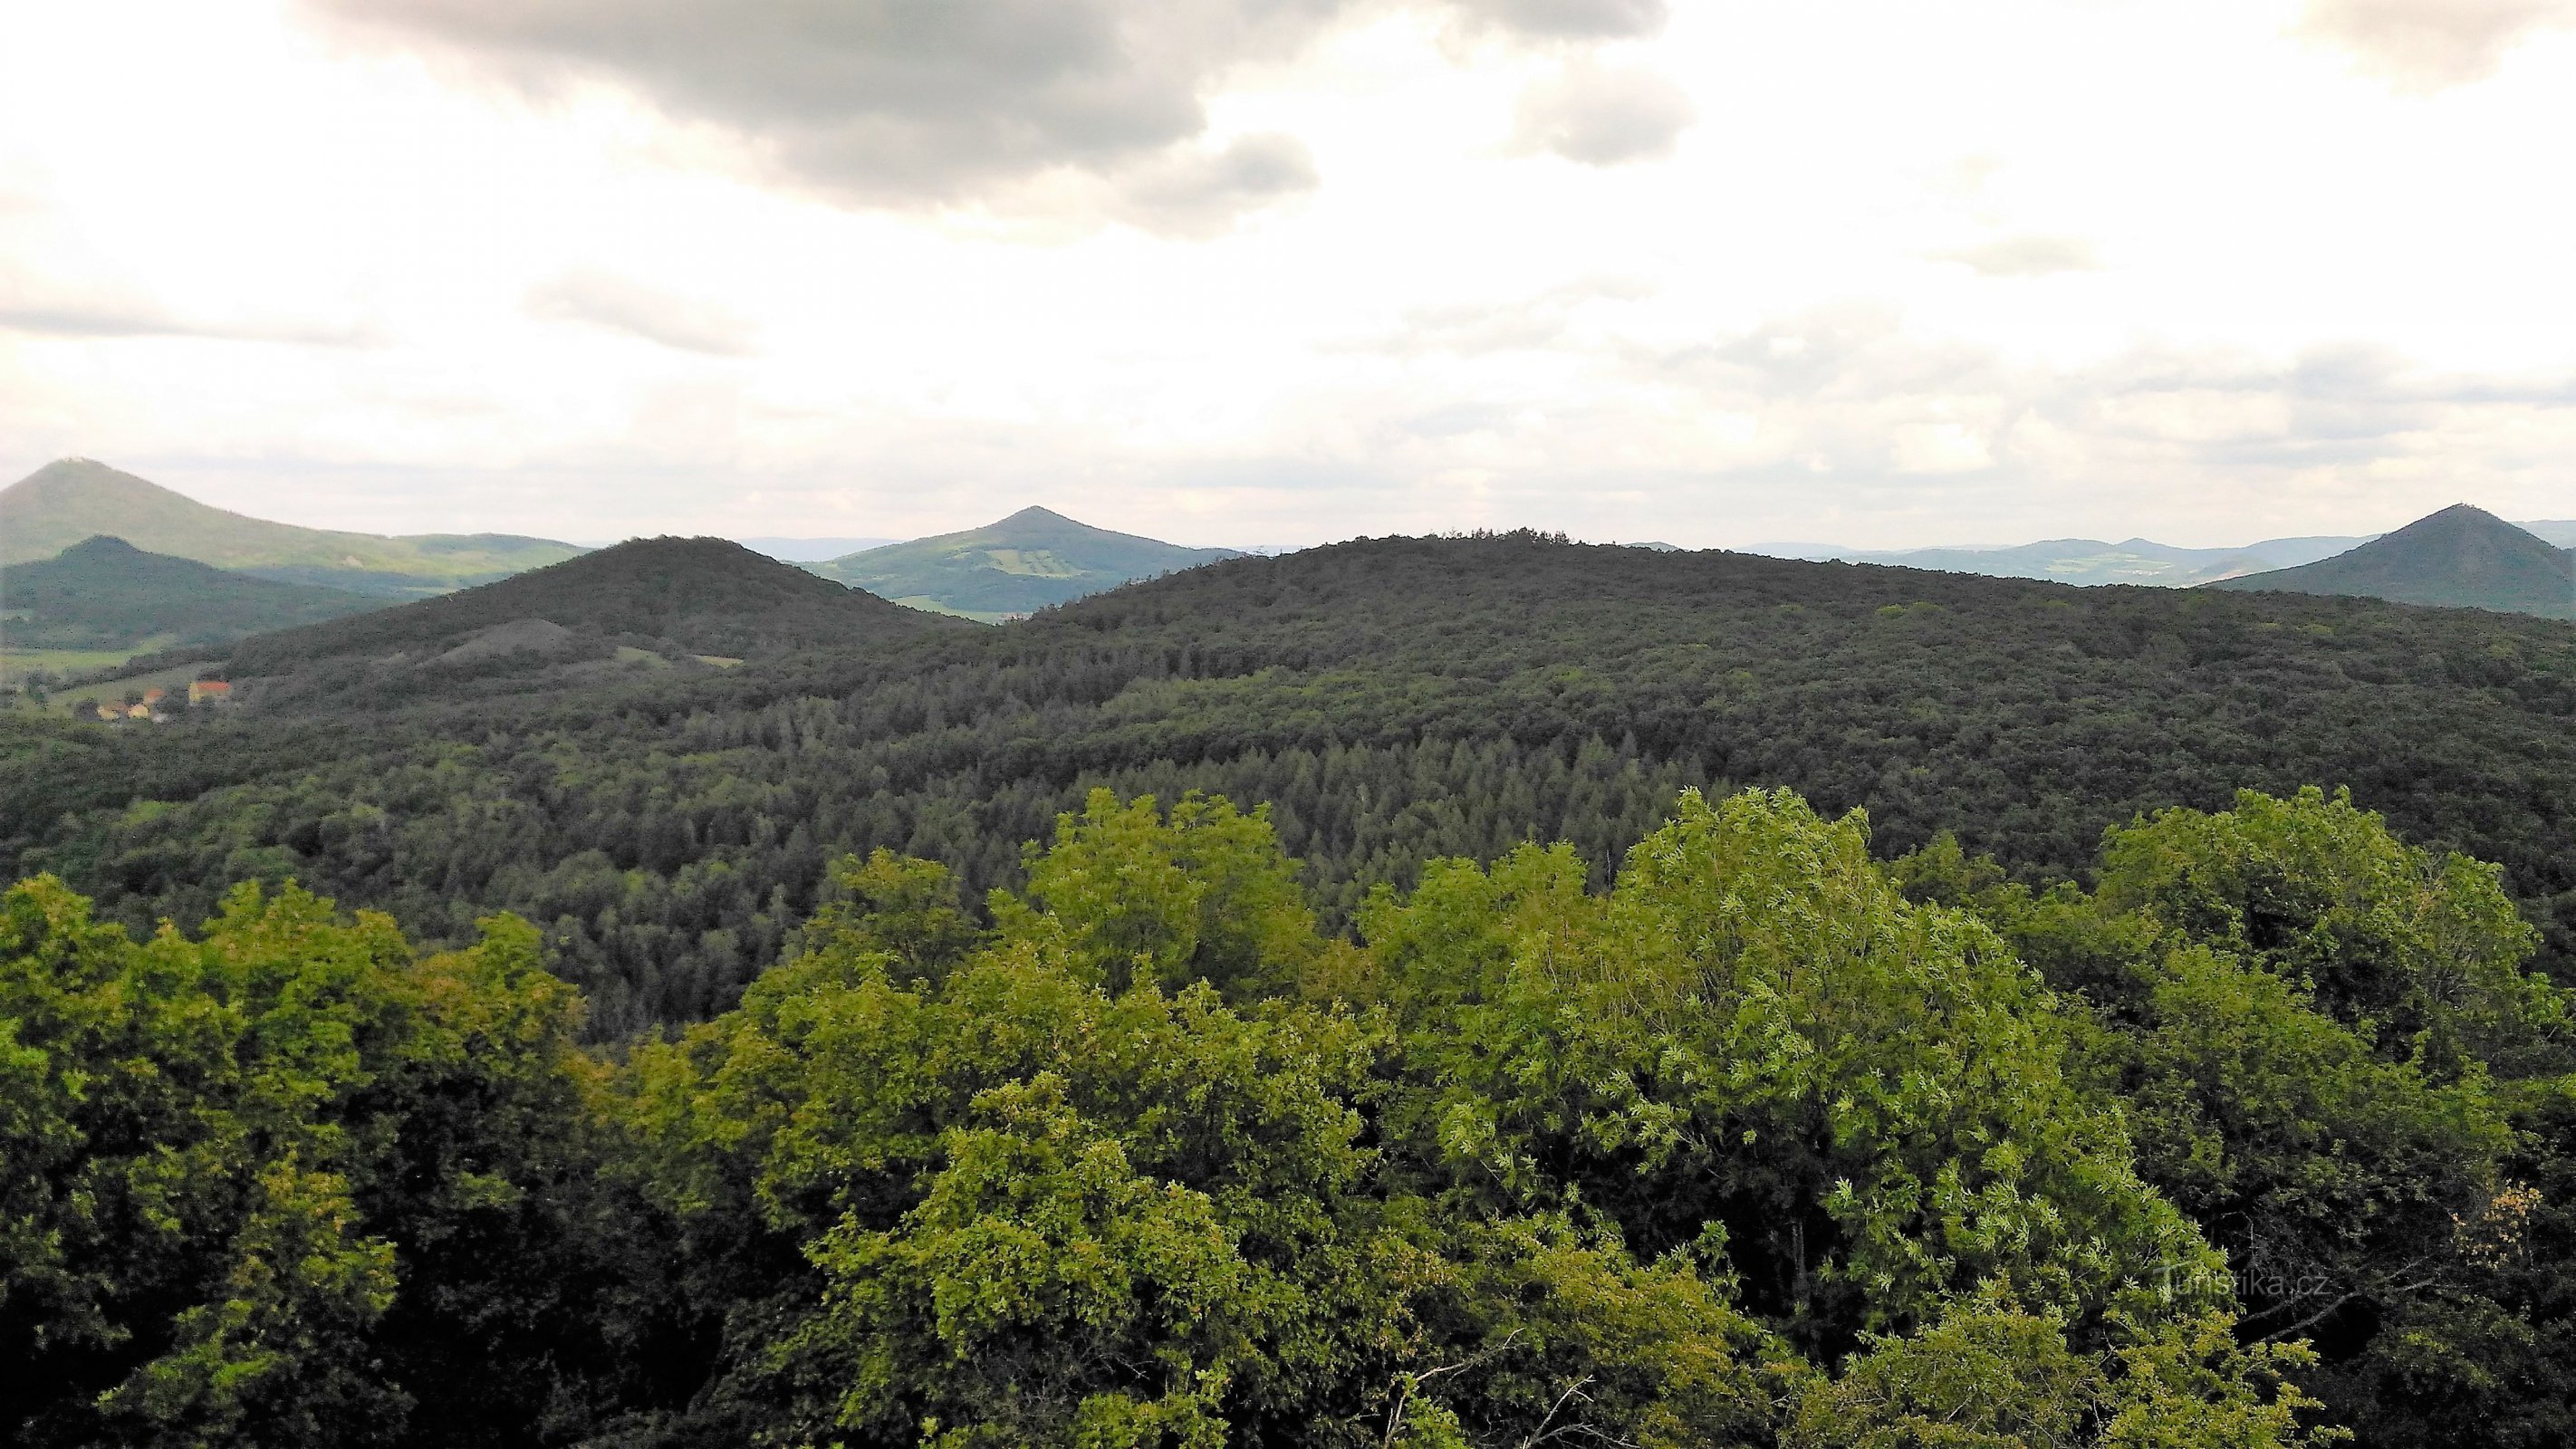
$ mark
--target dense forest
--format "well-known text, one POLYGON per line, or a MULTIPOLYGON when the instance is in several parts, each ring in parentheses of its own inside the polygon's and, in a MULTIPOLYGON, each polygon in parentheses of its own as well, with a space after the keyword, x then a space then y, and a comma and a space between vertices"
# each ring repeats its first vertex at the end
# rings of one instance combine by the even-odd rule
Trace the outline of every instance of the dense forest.
POLYGON ((1021 847, 1096 787, 1174 798, 1192 788, 1266 804, 1329 929, 1346 927, 1376 884, 1411 887, 1425 858, 1495 859, 1523 841, 1567 841, 1606 874, 1684 787, 1790 786, 1830 812, 1865 806, 1884 854, 1919 848, 1945 829, 2029 886, 2083 877, 2106 828, 2169 805, 2221 808, 2237 788, 2345 787, 2415 840, 2497 862, 2561 975, 2576 940, 2576 630, 2565 623, 2300 595, 2071 587, 1874 567, 1587 546, 1518 536, 1363 541, 1275 559, 1241 558, 1113 591, 1024 622, 704 671, 537 691, 463 675, 154 731, 0 722, 0 850, 20 873, 55 872, 131 929, 207 917, 234 883, 296 880, 444 946, 470 942, 478 916, 508 908, 538 925, 556 969, 585 989, 601 1040, 725 1010, 824 897, 829 860, 882 847, 947 864, 968 898, 1022 881, 1021 847))
POLYGON ((1327 932, 1265 815, 1202 797, 1124 800, 1100 791, 1030 851, 1022 884, 969 913, 946 866, 884 853, 835 865, 832 898, 731 1011, 609 1052, 581 1048, 581 994, 548 972, 535 928, 493 915, 465 948, 417 952, 390 918, 247 882, 197 931, 136 940, 50 877, 0 897, 0 1421, 23 1446, 1296 1446, 2307 1446, 2560 1445, 2576 1430, 2576 1074, 2566 993, 2526 971, 2536 941, 2488 865, 2414 848, 2343 797, 2241 795, 2223 812, 2167 811, 2109 834, 2090 889, 2031 890, 1947 837, 1883 862, 1862 816, 1821 817, 1789 792, 1684 793, 1609 876, 1565 845, 1417 864, 1413 890, 1372 890, 1347 933, 1327 932))
MULTIPOLYGON (((1602 548, 1516 535, 1370 542, 1190 570, 998 628, 932 623, 715 667, 579 672, 504 654, 401 684, 372 648, 420 653, 535 614, 474 599, 367 617, 427 628, 299 655, 274 634, 232 651, 306 685, 160 727, 0 721, 0 829, 17 885, 0 905, 0 1425, 32 1449, 116 1446, 1742 1446, 1801 1449, 2561 1445, 2576 1427, 2576 1050, 2563 979, 2576 935, 2576 629, 2559 622, 2296 595, 2089 590, 1881 568, 1602 548)), ((583 560, 642 589, 733 557, 662 543, 583 560)))

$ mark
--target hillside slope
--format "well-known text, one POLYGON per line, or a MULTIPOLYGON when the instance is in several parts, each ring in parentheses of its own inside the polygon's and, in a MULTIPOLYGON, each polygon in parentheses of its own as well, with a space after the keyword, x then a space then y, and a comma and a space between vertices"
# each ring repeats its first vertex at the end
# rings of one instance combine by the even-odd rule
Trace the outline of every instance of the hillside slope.
POLYGON ((814 571, 899 602, 985 619, 1025 614, 1113 588, 1121 584, 1235 556, 1232 550, 1188 548, 1086 525, 1040 507, 1030 507, 984 528, 920 539, 856 553, 814 567, 814 571))
POLYGON ((324 661, 362 658, 462 665, 513 654, 597 656, 621 646, 679 654, 755 659, 803 648, 864 646, 968 625, 889 603, 718 538, 662 538, 631 541, 499 581, 368 615, 245 639, 226 660, 234 677, 296 674, 324 661))
POLYGON ((2313 564, 2229 579, 2210 587, 2370 597, 2409 603, 2576 619, 2576 555, 2479 509, 2463 504, 2447 508, 2353 550, 2313 564))
POLYGON ((476 912, 508 907, 539 921, 610 1035, 719 1008, 770 959, 838 853, 883 847, 948 860, 976 893, 1018 879, 1021 851, 1095 785, 1174 798, 1192 787, 1263 803, 1335 919, 1430 855, 1492 857, 1526 839, 1571 841, 1592 861, 1614 862, 1688 785, 1789 785, 1831 812, 1866 807, 1878 848, 1893 854, 1948 829, 2036 880, 2089 869, 2105 828, 2170 804, 2224 807, 2234 789, 2345 785, 2409 836, 2497 860, 2561 964, 2576 959, 2576 624, 2359 599, 2060 585, 1900 569, 1504 538, 1368 540, 1190 570, 997 629, 953 628, 893 649, 813 651, 723 672, 676 669, 459 708, 402 707, 388 694, 319 724, 259 711, 209 730, 0 735, 0 857, 59 872, 135 923, 204 912, 228 882, 265 871, 459 938, 476 912))
POLYGON ((275 581, 216 568, 197 561, 143 551, 119 538, 100 536, 76 544, 50 560, 0 567, 0 608, 13 614, 6 631, 11 644, 29 648, 85 650, 134 649, 156 642, 178 646, 214 643, 386 607, 388 600, 343 591, 275 581))
POLYGON ((90 459, 66 459, 51 463, 0 492, 0 566, 42 560, 93 536, 113 536, 144 550, 271 578, 399 598, 421 597, 560 561, 583 551, 567 543, 508 535, 425 535, 398 537, 302 528, 218 509, 90 459))

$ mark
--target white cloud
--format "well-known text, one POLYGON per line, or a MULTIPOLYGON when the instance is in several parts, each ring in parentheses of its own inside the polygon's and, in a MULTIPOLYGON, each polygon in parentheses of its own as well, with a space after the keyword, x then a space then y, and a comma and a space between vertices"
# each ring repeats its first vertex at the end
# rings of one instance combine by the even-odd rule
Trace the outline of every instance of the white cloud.
POLYGON ((2100 263, 2093 244, 2081 238, 2032 234, 2003 237, 1966 247, 1933 253, 1934 259, 1962 263, 1981 276, 2015 278, 2043 277, 2064 272, 2098 270, 2100 263))
POLYGON ((673 294, 606 271, 575 268, 531 287, 523 304, 529 315, 542 319, 578 322, 621 332, 677 350, 736 358, 754 352, 755 330, 749 322, 719 306, 673 294))
POLYGON ((716 7, 665 0, 334 4, 369 40, 345 45, 310 23, 317 0, 130 0, 118 6, 20 6, 0 67, 0 483, 64 452, 96 455, 249 512, 373 530, 918 534, 968 525, 1037 501, 1112 525, 1221 544, 1520 522, 1692 544, 1815 536, 1871 546, 2086 533, 2214 542, 2385 526, 2465 497, 2513 517, 2564 513, 2576 370, 2576 195, 2544 183, 2576 118, 2576 43, 2532 29, 2490 80, 2435 102, 2346 77, 2297 32, 2304 0, 2167 0, 2155 6, 1848 0, 1799 7, 1370 0, 1069 0, 1010 49, 1009 9, 959 0, 927 32, 870 40, 847 27, 897 5, 742 0, 735 33, 690 28, 716 7), (1678 91, 1696 124, 1598 125, 1569 78, 1646 75, 1678 91), (1132 46, 1082 49, 1082 17, 1113 27, 1198 16, 1132 46), (1503 146, 1528 104, 1533 157, 1503 146))
POLYGON ((2310 0, 2300 28, 2310 38, 2346 51, 2360 67, 2410 91, 2431 91, 2484 79, 2495 73, 2513 47, 2544 29, 2576 24, 2576 4, 2566 0, 2310 0))
POLYGON ((0 272, 0 330, 51 338, 92 339, 177 338, 324 346, 360 346, 375 340, 369 328, 356 322, 328 322, 279 316, 247 317, 182 309, 136 287, 31 277, 22 272, 0 272))

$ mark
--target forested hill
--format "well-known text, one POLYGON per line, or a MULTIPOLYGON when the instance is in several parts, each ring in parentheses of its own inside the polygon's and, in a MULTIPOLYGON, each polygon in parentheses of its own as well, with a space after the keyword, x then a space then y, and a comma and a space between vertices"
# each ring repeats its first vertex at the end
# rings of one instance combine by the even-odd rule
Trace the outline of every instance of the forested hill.
POLYGON ((635 540, 493 583, 360 618, 244 640, 228 660, 235 675, 289 674, 323 660, 394 655, 425 657, 468 646, 486 630, 542 624, 579 636, 731 658, 763 657, 801 648, 850 648, 967 626, 858 592, 720 538, 635 540))
POLYGON ((2576 551, 2560 548, 2524 529, 2469 505, 2455 505, 2350 551, 2305 566, 2240 576, 2210 586, 2238 590, 2276 590, 2364 596, 2430 605, 2477 608, 2576 620, 2576 551))
POLYGON ((982 528, 872 548, 815 566, 816 571, 890 599, 989 620, 1025 614, 1111 589, 1121 584, 1235 556, 1232 550, 1191 548, 1090 526, 1041 507, 1030 507, 982 528))
POLYGON ((830 856, 880 845, 952 863, 976 893, 1018 879, 1021 848, 1095 784, 1171 798, 1192 787, 1266 803, 1330 920, 1347 920, 1372 882, 1405 880, 1427 855, 1491 856, 1526 838, 1572 840, 1594 862, 1613 862, 1688 783, 1789 784, 1829 811, 1867 807, 1882 851, 1908 850, 1945 828, 2032 878, 2082 873, 2107 827, 2163 805, 2223 806, 2237 787, 2345 786, 2415 839, 2496 860, 2562 963, 2576 946, 2576 626, 2324 596, 2065 586, 1888 568, 1578 545, 1514 536, 1359 541, 1278 558, 1242 558, 1101 595, 1022 623, 858 651, 804 653, 704 678, 659 677, 459 711, 367 708, 319 722, 249 719, 147 733, 22 724, 0 770, 0 814, 18 870, 55 869, 125 921, 200 917, 229 881, 292 876, 437 939, 465 939, 476 915, 506 905, 539 921, 608 1035, 722 1008, 813 906, 830 856))
POLYGON ((7 628, 11 641, 21 647, 84 650, 136 649, 157 640, 180 645, 212 643, 386 607, 387 600, 339 590, 280 582, 223 570, 193 560, 142 551, 122 539, 100 536, 73 545, 55 558, 0 568, 0 605, 18 616, 7 628))

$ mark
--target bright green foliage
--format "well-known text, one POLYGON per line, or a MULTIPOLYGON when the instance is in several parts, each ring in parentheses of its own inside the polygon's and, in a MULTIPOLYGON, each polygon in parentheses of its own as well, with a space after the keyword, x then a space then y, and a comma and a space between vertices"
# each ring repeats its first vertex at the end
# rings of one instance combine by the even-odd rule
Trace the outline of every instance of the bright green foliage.
POLYGON ((2325 797, 2241 803, 2236 817, 2165 816, 2111 842, 2103 892, 2022 889, 1950 844, 1885 868, 1859 815, 1827 820, 1784 791, 1686 795, 1606 888, 1568 846, 1425 864, 1417 891, 1374 897, 1359 942, 1326 942, 1262 811, 1095 795, 976 925, 944 866, 883 853, 841 862, 829 902, 731 1012, 603 1063, 572 1047, 579 999, 543 969, 537 933, 498 917, 472 949, 420 960, 380 916, 346 921, 305 893, 240 890, 203 935, 133 943, 51 880, 19 886, 0 915, 0 1351, 40 1369, 0 1390, 15 1440, 33 1445, 492 1445, 1440 1449, 1605 1442, 1665 1449, 2305 1449, 2329 1410, 2389 1446, 2562 1441, 2555 1357, 2576 1342, 2568 1078, 2491 1070, 2485 1042, 2543 1061, 2557 1048, 2557 996, 2522 979, 2487 876, 2416 858, 2325 797), (2264 1272, 2291 1258, 2329 1283, 2281 1291, 2264 1272))
POLYGON ((2345 791, 2330 799, 2312 787, 2285 801, 2245 790, 2226 813, 2168 810, 2141 825, 2113 832, 2106 846, 2098 895, 2109 911, 2137 913, 2298 983, 2328 1015, 2371 1036, 2383 1052, 2397 1057, 2429 1049, 2440 1067, 2463 1043, 2490 1060, 2566 1030, 2567 1020, 2558 993, 2520 969, 2538 947, 2538 933, 2518 915, 2494 868, 2461 855, 2426 852, 2395 839, 2379 816, 2356 808, 2345 791))
POLYGON ((1812 1383, 1797 1406, 1784 1439, 1791 1449, 2004 1449, 2087 1444, 2120 1449, 2193 1449, 2302 1441, 2301 1415, 2317 1404, 2286 1381, 2285 1374, 2311 1361, 2305 1350, 2272 1346, 2239 1349, 2223 1314, 2176 1320, 2129 1332, 2117 1350, 2085 1355, 2069 1349, 2062 1322, 1992 1293, 1955 1303, 1939 1322, 1908 1338, 1877 1337, 1837 1381, 1812 1383))
MULTIPOLYGON (((1369 1081, 1383 1035, 1347 1015, 1294 1011, 1247 1020, 1199 984, 1167 997, 1150 979, 1115 997, 1102 988, 1087 926, 1026 906, 1005 913, 1002 938, 931 985, 879 948, 890 933, 853 908, 800 959, 763 977, 738 1012, 637 1057, 641 1120, 661 1160, 665 1197, 712 1254, 767 1235, 803 1258, 766 1257, 780 1307, 731 1350, 740 1395, 784 1395, 791 1422, 893 1437, 934 1422, 943 1443, 1188 1443, 1231 1416, 1283 1413, 1339 1382, 1335 1372, 1370 1351, 1422 1257, 1352 1192, 1366 1166, 1348 1090, 1369 1081)), ((1128 845, 1075 835, 1085 869, 1145 880, 1201 827, 1195 810, 1161 825, 1147 809, 1128 845)), ((709 1275, 717 1292, 752 1298, 739 1276, 758 1267, 737 1254, 709 1275)))
MULTIPOLYGON (((10 1077, 0 1136, 0 1349, 12 1365, 0 1412, 18 1444, 319 1445, 402 1443, 414 1387, 429 1387, 442 1348, 461 1334, 508 1331, 457 1322, 453 1303, 403 1300, 413 1279, 487 1301, 526 1299, 456 1260, 457 1239, 491 1235, 549 1170, 550 1146, 579 1130, 574 998, 537 966, 534 933, 514 920, 492 920, 480 947, 420 963, 384 916, 337 921, 328 903, 292 889, 268 899, 255 885, 236 891, 197 941, 167 929, 143 945, 88 919, 86 901, 42 878, 11 889, 0 906, 0 1066, 10 1077), (382 1356, 395 1341, 412 1351, 399 1369, 382 1356)), ((506 1388, 487 1375, 478 1392, 506 1399, 506 1388)), ((525 1272, 525 1264, 484 1263, 494 1273, 525 1272)))
POLYGON ((839 895, 818 911, 805 930, 808 941, 842 956, 880 954, 892 958, 888 969, 896 981, 937 980, 983 941, 983 932, 960 906, 949 869, 937 862, 907 858, 879 848, 864 863, 846 859, 834 875, 839 895))
MULTIPOLYGON (((1044 908, 1046 924, 1064 935, 1068 959, 1116 992, 1134 981, 1155 981, 1168 990, 1203 978, 1237 1001, 1283 991, 1323 949, 1296 878, 1296 864, 1279 853, 1265 807, 1243 816, 1226 800, 1186 794, 1163 820, 1151 795, 1121 806, 1108 790, 1094 790, 1080 815, 1059 816, 1053 848, 1030 853, 1028 896, 1044 908)), ((996 920, 1025 931, 1037 928, 1004 897, 995 907, 996 920)))
POLYGON ((2062 887, 2034 897, 1932 850, 1897 867, 1912 891, 1970 898, 2053 980, 2098 1004, 2096 1027, 2084 1033, 2086 1077, 2127 1112, 2144 1174, 2227 1248, 2248 1335, 2317 1341, 2326 1362, 2305 1377, 2369 1443, 2413 1444, 2551 1443, 2556 1432, 2507 1434, 2500 1424, 2559 1401, 2534 1422, 2574 1426, 2564 1391, 2508 1382, 2539 1342, 2564 1339, 2573 1305, 2535 1288, 2533 1253, 2567 1256, 2576 1245, 2538 1235, 2552 1200, 2529 1183, 2565 1150, 2517 1125, 2515 1101, 2551 1101, 2568 1059, 2564 994, 2523 967, 2537 943, 2487 866, 2410 847, 2347 799, 2309 790, 2287 800, 2243 792, 2230 812, 2169 811, 2108 836, 2097 895, 2062 887))
POLYGON ((2084 1104, 2061 1075, 2065 1046, 2047 994, 1988 928, 1964 914, 1906 903, 1869 860, 1861 821, 1824 822, 1791 795, 1748 792, 1715 806, 1685 794, 1677 820, 1639 845, 1608 898, 1589 896, 1570 854, 1527 850, 1485 873, 1461 866, 1431 873, 1410 904, 1380 903, 1365 928, 1397 967, 1412 1062, 1436 1096, 1419 1110, 1446 1171, 1495 1202, 1584 1202, 1613 1216, 1637 1244, 1715 1243, 1744 1278, 1747 1294, 1821 1349, 1840 1350, 1860 1331, 1898 1329, 1931 1317, 1946 1298, 1994 1279, 2081 1322, 2209 1257, 2189 1223, 2137 1181, 2115 1118, 2084 1104))
POLYGON ((900 954, 948 909, 936 871, 884 858, 843 867, 848 900, 729 1015, 636 1055, 631 1079, 656 1193, 685 1226, 695 1292, 722 1309, 727 1341, 695 1422, 792 1443, 987 1445, 1479 1445, 1590 1441, 1662 1446, 1865 1441, 1891 1420, 1866 1386, 1836 1396, 1844 1350, 1888 1383, 1919 1376, 1976 1303, 2038 1302, 1978 1372, 2064 1371, 2062 1443, 2171 1442, 2117 1437, 2120 1416, 2145 1403, 2170 1423, 2229 1423, 2227 1443, 2298 1444, 2297 1397, 2226 1335, 2226 1281, 2193 1228, 2130 1173, 2118 1124, 2064 1084, 2050 997, 1973 918, 1906 903, 1868 860, 1859 822, 1825 823, 1791 797, 1752 794, 1715 806, 1686 796, 1678 820, 1637 849, 1611 895, 1590 895, 1571 852, 1527 850, 1493 869, 1438 864, 1412 900, 1383 899, 1370 913, 1370 961, 1334 976, 1263 822, 1214 802, 1093 801, 1030 866, 1031 896, 995 901, 996 934, 962 953, 900 954), (1318 980, 1358 981, 1376 1001, 1327 1000, 1318 980))

